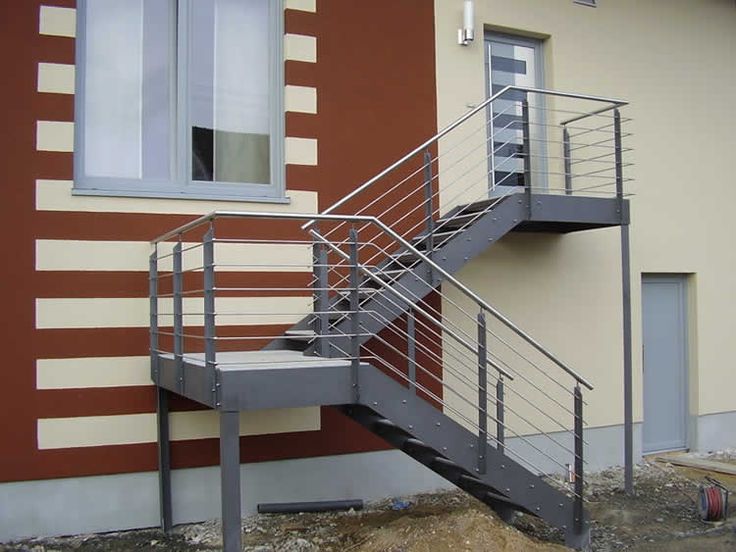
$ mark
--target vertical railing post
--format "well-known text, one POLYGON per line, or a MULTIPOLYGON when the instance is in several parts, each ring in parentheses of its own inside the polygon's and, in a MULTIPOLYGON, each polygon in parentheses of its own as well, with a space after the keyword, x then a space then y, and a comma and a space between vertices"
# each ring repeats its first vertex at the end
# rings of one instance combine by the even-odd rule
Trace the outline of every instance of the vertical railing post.
POLYGON ((577 384, 574 390, 574 452, 575 456, 574 460, 575 472, 574 490, 575 494, 574 509, 574 515, 576 533, 581 534, 583 530, 583 503, 584 481, 583 420, 583 401, 582 392, 579 384, 577 384))
POLYGON ((531 218, 532 206, 532 170, 531 147, 530 124, 530 114, 528 98, 528 93, 524 93, 524 98, 522 102, 522 129, 523 147, 522 145, 523 157, 524 179, 525 193, 529 215, 531 218))
POLYGON ((154 250, 149 258, 149 308, 150 312, 149 325, 149 339, 151 370, 151 379, 157 384, 159 384, 159 340, 158 317, 158 246, 155 246, 154 250))
POLYGON ((570 137, 568 127, 563 127, 562 133, 563 139, 563 149, 564 171, 564 182, 566 195, 572 195, 573 192, 572 185, 571 156, 570 137))
POLYGON ((619 215, 622 224, 625 220, 624 209, 623 170, 623 164, 622 155, 623 151, 622 144, 621 119, 620 110, 617 108, 613 110, 614 134, 615 177, 616 187, 616 194, 619 206, 619 215))
MULTIPOLYGON (((328 262, 327 250, 324 244, 320 240, 315 237, 313 248, 314 268, 313 266, 315 288, 314 293, 315 331, 317 348, 316 353, 320 356, 325 357, 329 357, 329 294, 328 289, 329 285, 328 262)), ((315 226, 313 230, 316 236, 320 236, 319 229, 315 226)))
POLYGON ((407 312, 407 345, 408 367, 408 376, 410 384, 410 390, 415 393, 417 389, 416 358, 416 317, 413 309, 409 308, 407 312))
POLYGON ((478 395, 478 439, 477 443, 478 451, 478 463, 477 470, 479 474, 486 474, 487 430, 487 420, 488 416, 487 407, 488 403, 487 396, 487 353, 486 330, 486 323, 485 314, 481 311, 478 315, 477 319, 478 327, 478 395))
MULTIPOLYGON (((426 242, 426 254, 430 259, 434 250, 434 232, 435 228, 432 183, 433 179, 432 168, 432 153, 427 149, 424 153, 424 198, 425 210, 424 215, 426 219, 425 229, 427 234, 426 242)), ((433 277, 432 267, 428 267, 428 282, 431 284, 433 277)))
POLYGON ((360 398, 359 377, 360 355, 360 299, 359 295, 360 285, 358 266, 359 259, 358 254, 358 233, 355 228, 351 228, 349 233, 350 235, 350 275, 349 279, 350 291, 350 341, 351 375, 354 401, 357 403, 360 398))
POLYGON ((214 246, 214 229, 212 224, 203 237, 203 261, 204 283, 204 326, 205 348, 205 364, 210 376, 211 390, 214 407, 220 407, 216 368, 216 354, 217 350, 216 337, 215 279, 214 246))
POLYGON ((496 413, 497 451, 503 454, 505 450, 505 418, 504 403, 505 397, 504 382, 503 375, 499 373, 496 388, 496 413))
POLYGON ((184 346, 183 309, 183 282, 182 243, 180 234, 178 242, 174 245, 172 262, 173 264, 172 285, 174 350, 175 367, 177 387, 179 394, 184 394, 184 364, 183 360, 184 346))

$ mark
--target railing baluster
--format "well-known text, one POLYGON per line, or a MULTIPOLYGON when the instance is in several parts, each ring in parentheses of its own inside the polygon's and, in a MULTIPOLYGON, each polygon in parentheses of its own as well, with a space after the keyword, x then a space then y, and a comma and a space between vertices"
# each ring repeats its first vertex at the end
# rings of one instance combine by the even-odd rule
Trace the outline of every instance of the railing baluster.
POLYGON ((159 374, 159 339, 158 316, 158 245, 156 245, 153 252, 149 258, 149 298, 150 320, 149 338, 150 346, 151 374, 152 380, 158 385, 160 381, 159 374))
MULTIPOLYGON (((329 351, 329 294, 328 289, 329 283, 327 250, 324 244, 315 239, 313 247, 315 291, 314 292, 315 330, 317 346, 317 355, 324 357, 329 357, 329 351)), ((312 229, 317 235, 320 232, 316 226, 312 229)))
POLYGON ((497 449, 500 453, 504 453, 505 449, 505 431, 504 390, 504 380, 502 374, 498 374, 498 378, 496 386, 496 417, 497 421, 496 425, 497 435, 497 449))
POLYGON ((564 170, 565 176, 564 174, 565 191, 566 195, 572 195, 573 192, 572 185, 571 152, 569 130, 564 126, 562 131, 563 137, 563 148, 564 170))
MULTIPOLYGON (((329 355, 330 347, 328 339, 330 332, 330 319, 327 312, 329 308, 329 294, 327 290, 329 285, 327 263, 327 250, 324 244, 315 239, 312 249, 314 262, 313 270, 314 276, 314 332, 316 336, 316 353, 320 356, 325 357, 329 355)), ((313 231, 319 235, 319 229, 315 226, 313 231)))
MULTIPOLYGON (((615 169, 616 191, 617 197, 622 204, 623 200, 623 173, 622 150, 621 118, 619 109, 617 108, 613 110, 614 128, 614 141, 615 169)), ((623 212, 621 212, 621 216, 623 220, 623 212)))
POLYGON ((177 387, 180 394, 184 394, 184 372, 183 351, 184 347, 183 328, 183 289, 182 244, 182 236, 179 234, 179 240, 175 245, 173 249, 173 273, 172 277, 173 305, 173 313, 174 353, 177 387))
POLYGON ((214 244, 214 229, 211 224, 209 229, 205 234, 203 240, 204 315, 205 361, 206 367, 210 374, 211 391, 214 405, 219 408, 219 396, 216 378, 216 330, 215 287, 214 244))
POLYGON ((486 331, 486 323, 485 314, 481 311, 477 318, 478 326, 478 427, 479 425, 477 446, 478 448, 478 473, 482 474, 486 474, 487 423, 488 414, 487 409, 488 404, 487 395, 487 354, 486 331))
POLYGON ((576 532, 581 533, 583 529, 583 493, 584 489, 583 426, 583 399, 580 384, 576 384, 574 391, 574 424, 575 482, 574 486, 575 494, 575 503, 574 510, 575 526, 576 532))
POLYGON ((414 310, 410 307, 407 312, 407 345, 408 367, 408 375, 411 389, 415 394, 417 389, 416 370, 416 320, 414 310))
POLYGON ((359 378, 360 354, 360 301, 359 292, 360 282, 358 266, 359 259, 358 254, 359 243, 357 230, 353 226, 350 230, 350 318, 351 333, 350 340, 351 374, 354 400, 357 403, 360 397, 359 378))
POLYGON ((522 127, 523 147, 522 145, 523 157, 524 179, 525 193, 529 214, 531 217, 532 205, 532 178, 531 155, 530 117, 528 97, 528 93, 525 93, 522 103, 522 127))
MULTIPOLYGON (((434 248, 434 235, 435 225, 434 216, 432 182, 433 178, 432 171, 432 154, 428 148, 424 153, 424 198, 426 223, 425 228, 427 233, 427 237, 425 241, 426 245, 427 256, 431 259, 434 248)), ((432 283, 433 273, 431 266, 427 267, 428 273, 428 282, 432 283)))

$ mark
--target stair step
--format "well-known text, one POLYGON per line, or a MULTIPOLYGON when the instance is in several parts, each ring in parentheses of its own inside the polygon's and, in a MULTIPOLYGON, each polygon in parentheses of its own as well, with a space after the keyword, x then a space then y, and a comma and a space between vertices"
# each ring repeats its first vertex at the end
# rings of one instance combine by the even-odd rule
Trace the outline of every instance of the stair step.
POLYGON ((479 218, 480 218, 479 213, 469 213, 465 214, 460 214, 450 217, 452 218, 440 219, 438 222, 438 227, 440 224, 442 229, 453 229, 458 230, 479 218))
MULTIPOLYGON (((458 229, 451 229, 443 226, 434 233, 434 246, 435 248, 453 238, 458 233, 458 229)), ((416 237, 412 241, 413 245, 420 250, 426 249, 426 235, 416 237)))
POLYGON ((449 459, 440 456, 436 456, 432 461, 432 463, 443 467, 444 468, 459 471, 467 471, 461 466, 449 459))
POLYGON ((309 341, 316 338, 317 334, 312 330, 286 330, 284 333, 285 337, 295 340, 305 341, 309 341))

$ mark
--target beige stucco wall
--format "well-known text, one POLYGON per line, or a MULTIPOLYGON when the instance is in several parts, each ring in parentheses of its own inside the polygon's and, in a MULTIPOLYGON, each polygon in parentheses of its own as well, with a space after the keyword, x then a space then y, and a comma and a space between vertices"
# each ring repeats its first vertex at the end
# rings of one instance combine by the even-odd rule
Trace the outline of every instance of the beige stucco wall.
MULTIPOLYGON (((632 103, 623 114, 634 119, 626 145, 636 149, 628 159, 636 164, 626 172, 637 180, 627 185, 632 197, 632 292, 634 343, 634 416, 641 421, 641 272, 691 273, 691 408, 694 415, 736 410, 736 342, 734 338, 736 303, 736 249, 733 244, 733 206, 736 202, 736 180, 732 167, 736 143, 736 110, 733 105, 736 88, 736 7, 732 0, 601 0, 595 9, 574 4, 572 0, 476 0, 476 41, 466 48, 457 44, 457 29, 462 19, 461 0, 435 0, 438 116, 442 127, 485 96, 483 28, 543 38, 545 87, 625 99, 632 103)), ((591 380, 597 389, 588 395, 587 419, 593 427, 623 422, 622 349, 619 229, 608 229, 562 236, 540 235, 509 235, 460 272, 459 277, 514 319, 557 354, 591 380)))

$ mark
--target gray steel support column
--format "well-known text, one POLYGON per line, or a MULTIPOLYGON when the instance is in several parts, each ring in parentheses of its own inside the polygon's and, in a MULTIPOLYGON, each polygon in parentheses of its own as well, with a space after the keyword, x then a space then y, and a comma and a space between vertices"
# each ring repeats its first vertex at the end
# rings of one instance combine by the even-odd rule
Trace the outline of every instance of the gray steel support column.
POLYGON ((634 463, 633 440, 633 393, 632 370, 632 333, 631 310, 630 238, 628 225, 621 225, 622 285, 623 343, 624 415, 624 477, 626 494, 632 495, 634 491, 633 468, 634 463))
POLYGON ((170 445, 170 432, 169 417, 168 396, 169 392, 165 388, 157 387, 157 422, 158 456, 159 495, 160 505, 160 525, 165 534, 169 534, 172 529, 172 509, 171 486, 170 445))
POLYGON ((565 191, 566 195, 572 195, 572 181, 571 158, 571 154, 569 130, 565 127, 563 127, 563 142, 564 174, 565 191))
POLYGON ((183 284, 182 261, 182 248, 181 235, 178 240, 173 249, 173 271, 172 275, 173 309, 174 355, 176 369, 177 387, 180 394, 184 394, 184 383, 183 340, 183 284))
POLYGON ((522 122, 523 144, 523 157, 524 177, 525 195, 527 203, 529 218, 532 214, 532 180, 531 157, 530 117, 528 98, 528 94, 525 93, 525 98, 522 102, 522 122))
POLYGON ((358 257, 358 233, 355 228, 351 228, 349 233, 350 239, 350 272, 349 276, 350 294, 350 325, 351 329, 350 344, 351 370, 351 378, 354 402, 358 404, 360 397, 359 377, 360 355, 360 308, 359 293, 360 281, 358 267, 359 258, 358 257))
POLYGON ((240 476, 239 418, 239 412, 221 411, 220 416, 220 460, 221 482, 221 507, 223 547, 224 552, 241 552, 241 509, 240 476))
POLYGON ((149 308, 150 312, 149 323, 149 342, 151 369, 151 378, 157 385, 159 382, 159 365, 158 367, 159 353, 158 312, 158 268, 157 264, 158 260, 157 256, 158 250, 157 245, 153 252, 149 258, 149 308))
POLYGON ((619 208, 622 222, 621 231, 622 297, 623 331, 623 351, 624 401, 624 472, 625 492, 630 495, 634 493, 633 470, 634 459, 633 454, 633 411, 632 350, 631 296, 630 238, 630 228, 628 224, 624 224, 624 202, 621 118, 619 109, 613 111, 614 125, 616 192, 620 204, 619 208))
POLYGON ((417 389, 416 358, 416 319, 413 308, 409 308, 407 312, 407 345, 408 367, 408 375, 411 387, 413 392, 416 393, 417 389))
POLYGON ((477 319, 478 325, 477 329, 478 333, 477 337, 478 341, 478 423, 479 427, 478 434, 478 464, 477 469, 480 474, 486 474, 487 423, 488 416, 487 381, 487 351, 486 322, 484 313, 481 311, 478 315, 477 319))

